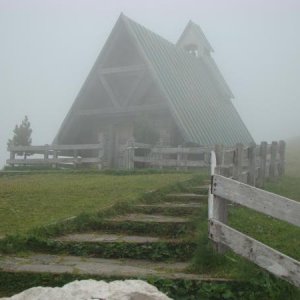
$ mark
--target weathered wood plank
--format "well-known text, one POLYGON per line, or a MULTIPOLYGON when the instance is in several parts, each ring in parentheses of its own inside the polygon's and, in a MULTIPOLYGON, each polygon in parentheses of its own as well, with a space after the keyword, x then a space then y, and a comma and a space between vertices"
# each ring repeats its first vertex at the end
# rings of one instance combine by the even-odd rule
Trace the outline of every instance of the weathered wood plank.
POLYGON ((279 163, 278 168, 279 176, 280 176, 284 175, 285 171, 285 157, 286 145, 285 141, 282 141, 282 139, 279 143, 279 163))
POLYGON ((295 225, 300 226, 300 203, 296 201, 262 190, 256 188, 219 175, 215 175, 213 179, 213 194, 220 197, 224 198, 236 203, 240 204, 257 211, 272 216, 276 218, 290 223, 295 225))
POLYGON ((150 150, 154 153, 173 154, 202 154, 207 153, 211 151, 211 148, 190 148, 166 147, 162 147, 160 148, 153 148, 150 150))
POLYGON ((44 164, 57 164, 62 163, 60 164, 73 163, 79 164, 82 163, 97 163, 101 162, 101 159, 96 157, 94 158, 82 158, 78 157, 76 158, 72 157, 74 158, 62 158, 34 159, 21 159, 7 160, 6 162, 9 164, 20 164, 25 165, 44 164))
POLYGON ((278 176, 278 168, 277 161, 278 147, 278 143, 275 141, 273 141, 271 145, 271 152, 270 167, 270 171, 269 176, 270 174, 270 179, 273 179, 278 176))
POLYGON ((146 69, 146 65, 144 64, 141 64, 137 65, 133 65, 117 67, 106 68, 102 68, 99 72, 101 74, 107 74, 122 73, 133 72, 142 71, 146 69))
MULTIPOLYGON (((211 206, 210 210, 210 214, 212 214, 212 218, 214 218, 219 220, 224 223, 227 223, 228 219, 228 202, 226 199, 217 196, 213 193, 212 197, 210 197, 209 201, 211 206)), ((222 166, 224 162, 224 147, 221 145, 216 145, 215 148, 215 157, 216 161, 215 174, 219 174, 226 175, 223 172, 222 166)), ((216 251, 221 254, 225 253, 227 249, 223 244, 216 242, 215 242, 213 246, 216 251)))
POLYGON ((242 170, 244 148, 243 144, 239 143, 236 146, 236 148, 234 158, 234 163, 233 178, 240 181, 241 180, 241 176, 242 170))
POLYGON ((77 112, 76 111, 76 115, 81 116, 91 116, 118 115, 122 115, 133 114, 138 112, 151 111, 160 111, 167 110, 169 109, 167 105, 165 104, 150 104, 148 105, 133 105, 125 107, 103 108, 105 109, 83 109, 77 112))
POLYGON ((138 148, 142 148, 151 149, 153 146, 152 145, 138 142, 134 142, 133 145, 133 147, 138 148))
POLYGON ((153 166, 157 166, 159 164, 163 167, 188 167, 207 167, 207 163, 204 161, 185 161, 178 163, 177 159, 165 159, 157 161, 157 160, 152 157, 147 157, 135 156, 134 158, 134 162, 137 162, 148 163, 153 166))
POLYGON ((56 151, 61 150, 89 150, 100 149, 104 146, 101 144, 80 144, 76 145, 51 145, 31 146, 10 146, 8 149, 9 151, 20 152, 36 153, 41 152, 39 153, 44 154, 46 150, 47 151, 56 150, 56 151))
POLYGON ((267 154, 267 149, 268 147, 267 142, 261 142, 261 144, 259 150, 260 161, 259 168, 258 178, 257 182, 257 186, 261 187, 265 186, 264 185, 266 173, 267 154))
POLYGON ((210 219, 209 236, 214 242, 221 243, 232 249, 236 253, 248 259, 276 276, 288 281, 296 286, 300 287, 300 263, 294 259, 281 253, 246 235, 214 219, 210 219))

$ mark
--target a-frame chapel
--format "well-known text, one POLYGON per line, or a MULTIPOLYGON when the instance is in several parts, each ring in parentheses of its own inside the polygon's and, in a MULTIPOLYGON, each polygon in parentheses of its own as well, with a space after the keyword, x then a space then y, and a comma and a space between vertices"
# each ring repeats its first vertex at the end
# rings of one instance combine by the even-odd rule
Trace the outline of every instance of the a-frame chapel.
POLYGON ((190 21, 176 44, 170 42, 121 14, 108 39, 61 126, 53 144, 93 144, 98 142, 100 137, 104 140, 109 165, 113 166, 120 147, 133 137, 139 142, 160 142, 166 145, 181 145, 185 144, 212 145, 218 144, 233 145, 239 142, 246 144, 254 141, 231 101, 232 93, 211 56, 212 48, 199 26, 190 21))

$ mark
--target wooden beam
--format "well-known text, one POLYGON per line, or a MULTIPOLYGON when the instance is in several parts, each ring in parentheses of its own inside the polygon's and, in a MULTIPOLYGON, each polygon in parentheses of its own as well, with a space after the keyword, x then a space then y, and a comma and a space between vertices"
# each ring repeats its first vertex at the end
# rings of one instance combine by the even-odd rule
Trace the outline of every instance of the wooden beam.
POLYGON ((92 115, 99 116, 103 116, 107 115, 110 116, 116 114, 116 115, 123 114, 130 114, 139 112, 150 111, 158 111, 167 110, 168 108, 167 104, 153 104, 149 105, 138 105, 123 107, 114 108, 96 109, 89 109, 81 110, 75 113, 79 116, 94 116, 92 115))
POLYGON ((116 108, 120 107, 120 103, 117 100, 113 92, 113 91, 103 75, 100 75, 100 81, 102 84, 109 97, 112 102, 112 103, 116 108))
POLYGON ((138 76, 138 77, 135 82, 132 86, 130 91, 124 102, 124 106, 128 106, 128 104, 130 100, 136 92, 139 86, 144 79, 145 75, 145 72, 143 71, 141 72, 139 72, 137 76, 138 76))
POLYGON ((100 149, 104 146, 101 144, 76 144, 74 145, 51 145, 31 146, 11 146, 7 149, 10 151, 17 152, 24 152, 39 153, 39 151, 42 155, 45 151, 58 150, 93 150, 100 149))
POLYGON ((85 158, 77 157, 78 158, 70 157, 63 157, 63 158, 33 159, 23 159, 7 160, 6 162, 9 164, 17 164, 15 165, 22 164, 26 165, 45 164, 43 165, 52 164, 60 164, 58 163, 64 164, 68 163, 69 164, 74 163, 78 164, 85 163, 98 163, 102 160, 98 157, 85 158))
POLYGON ((103 75, 104 74, 109 74, 122 73, 126 73, 142 71, 147 69, 146 65, 144 64, 141 64, 137 65, 133 65, 117 67, 105 68, 100 69, 99 72, 99 73, 103 75))
POLYGON ((211 149, 212 148, 198 147, 193 148, 173 147, 163 147, 161 148, 153 148, 150 150, 154 153, 158 153, 169 154, 199 154, 210 153, 211 149))
POLYGON ((182 166, 180 163, 178 166, 178 162, 177 159, 160 159, 158 163, 157 160, 150 157, 145 157, 135 156, 134 159, 135 162, 139 162, 148 163, 153 166, 157 166, 159 164, 163 167, 188 167, 197 167, 201 168, 203 167, 207 167, 207 166, 206 162, 202 161, 190 161, 182 162, 182 166))
POLYGON ((214 242, 222 244, 232 249, 236 253, 248 259, 276 276, 288 281, 300 288, 300 263, 294 259, 281 253, 246 235, 216 220, 212 219, 210 221, 209 236, 214 242))
POLYGON ((215 175, 213 179, 213 194, 217 196, 242 205, 257 211, 298 226, 300 226, 300 202, 299 202, 262 190, 256 188, 219 175, 215 175))

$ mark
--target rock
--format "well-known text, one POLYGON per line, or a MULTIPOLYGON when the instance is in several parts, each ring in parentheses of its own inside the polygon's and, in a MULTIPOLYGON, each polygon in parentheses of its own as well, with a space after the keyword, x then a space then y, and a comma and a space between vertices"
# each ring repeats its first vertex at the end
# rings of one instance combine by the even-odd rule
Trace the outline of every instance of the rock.
POLYGON ((83 280, 81 281, 75 281, 67 284, 61 288, 55 287, 56 288, 44 287, 37 287, 31 288, 9 298, 2 298, 0 299, 23 300, 62 300, 60 299, 69 300, 86 300, 90 299, 99 300, 168 300, 172 299, 162 293, 155 287, 141 280, 135 280, 115 281, 108 283, 104 281, 88 280, 83 280))

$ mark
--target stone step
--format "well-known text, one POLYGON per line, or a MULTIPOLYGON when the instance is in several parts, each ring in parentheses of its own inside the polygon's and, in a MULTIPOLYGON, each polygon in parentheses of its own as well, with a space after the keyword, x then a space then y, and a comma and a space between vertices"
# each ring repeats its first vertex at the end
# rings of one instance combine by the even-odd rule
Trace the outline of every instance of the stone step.
POLYGON ((167 236, 176 237, 184 234, 190 232, 195 229, 195 225, 189 218, 180 216, 181 217, 156 214, 131 213, 126 215, 119 215, 114 217, 108 218, 97 224, 95 229, 107 232, 118 233, 127 233, 131 235, 142 235, 146 234, 152 236, 167 236))
POLYGON ((43 254, 33 254, 25 257, 9 256, 0 256, 0 272, 16 272, 14 273, 26 272, 30 277, 30 273, 49 274, 65 274, 99 276, 106 278, 151 278, 156 277, 172 279, 194 280, 205 281, 227 281, 222 279, 213 279, 208 276, 187 273, 184 271, 188 268, 188 263, 178 262, 167 263, 139 260, 119 260, 113 259, 91 258, 72 256, 67 256, 43 254))
POLYGON ((185 202, 198 202, 196 201, 203 202, 207 202, 208 200, 208 199, 207 195, 202 195, 194 193, 172 193, 166 195, 166 200, 168 201, 185 202))
POLYGON ((180 216, 199 213, 199 211, 203 205, 202 203, 196 202, 181 203, 175 202, 159 202, 161 203, 146 204, 142 204, 134 206, 133 210, 140 213, 155 214, 157 213, 165 215, 173 215, 180 216))
POLYGON ((71 234, 55 238, 54 241, 67 242, 78 242, 101 243, 134 243, 139 244, 159 242, 166 241, 174 241, 174 239, 163 239, 159 237, 141 236, 127 235, 115 234, 111 234, 99 232, 90 232, 88 233, 83 233, 71 234))
MULTIPOLYGON (((55 254, 59 254, 62 253, 72 255, 80 255, 107 258, 121 258, 144 259, 155 261, 188 261, 193 255, 197 247, 197 243, 193 240, 194 236, 192 235, 187 239, 172 239, 149 236, 144 236, 115 234, 111 234, 100 232, 88 232, 84 233, 79 233, 58 237, 50 241, 41 241, 39 244, 39 252, 55 254)), ((32 248, 33 252, 36 249, 32 248)))
POLYGON ((168 208, 201 208, 202 206, 200 202, 190 202, 186 203, 168 202, 159 202, 161 203, 147 204, 142 204, 134 206, 136 207, 151 207, 168 208))
POLYGON ((120 215, 107 219, 107 221, 114 222, 133 222, 154 223, 173 223, 171 224, 178 223, 189 223, 190 221, 189 219, 184 217, 170 216, 161 215, 145 214, 137 214, 131 213, 133 214, 121 215, 120 215))

